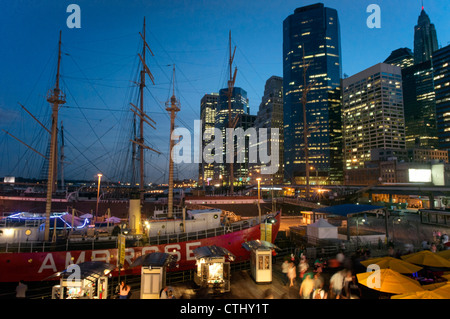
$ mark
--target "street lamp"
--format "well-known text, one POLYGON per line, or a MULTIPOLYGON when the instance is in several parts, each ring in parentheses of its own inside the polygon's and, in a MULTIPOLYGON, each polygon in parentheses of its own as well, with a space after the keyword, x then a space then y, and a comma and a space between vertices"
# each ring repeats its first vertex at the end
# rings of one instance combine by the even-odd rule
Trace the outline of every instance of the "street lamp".
POLYGON ((259 177, 256 179, 258 183, 258 200, 257 205, 258 203, 259 219, 259 223, 261 224, 262 219, 261 215, 260 200, 260 186, 261 178, 259 177))
MULTIPOLYGON (((358 226, 359 222, 359 217, 357 217, 356 220, 356 224, 357 240, 357 250, 359 247, 359 240, 360 242, 359 234, 359 230, 358 226)), ((363 217, 361 220, 362 223, 365 223, 366 221, 367 220, 363 217)))
POLYGON ((392 221, 392 241, 394 244, 395 240, 395 233, 394 226, 396 220, 398 224, 399 223, 401 222, 401 218, 394 218, 392 221))
POLYGON ((95 220, 97 220, 98 212, 99 197, 100 189, 100 185, 102 174, 97 174, 98 178, 98 187, 97 196, 96 209, 96 213, 95 220))

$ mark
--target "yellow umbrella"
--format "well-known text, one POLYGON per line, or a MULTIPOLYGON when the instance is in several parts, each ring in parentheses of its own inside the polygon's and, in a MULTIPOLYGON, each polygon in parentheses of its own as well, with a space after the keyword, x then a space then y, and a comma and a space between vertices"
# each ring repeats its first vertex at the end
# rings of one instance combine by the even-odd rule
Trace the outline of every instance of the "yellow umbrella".
POLYGON ((450 260, 450 249, 446 249, 448 250, 442 250, 444 251, 437 252, 437 256, 438 255, 448 260, 450 260))
POLYGON ((422 291, 411 293, 403 294, 391 296, 391 299, 448 299, 440 294, 432 291, 424 290, 426 291, 422 291))
POLYGON ((437 282, 439 283, 429 284, 422 285, 422 288, 426 290, 433 290, 445 285, 446 285, 446 282, 437 282))
POLYGON ((400 257, 404 260, 411 263, 416 264, 434 267, 446 267, 450 268, 450 261, 440 256, 436 253, 427 250, 423 250, 423 251, 402 256, 400 257))
POLYGON ((446 299, 450 299, 450 284, 448 281, 446 284, 436 289, 432 290, 432 292, 433 292, 440 295, 445 297, 446 299))
POLYGON ((415 292, 424 290, 418 282, 395 271, 390 269, 380 269, 378 274, 375 272, 371 272, 361 273, 356 275, 359 283, 372 289, 382 292, 397 294, 402 294, 415 292), (379 276, 379 280, 377 280, 377 276, 379 276))
POLYGON ((360 263, 366 267, 372 264, 376 264, 382 269, 391 269, 397 272, 402 273, 415 273, 423 268, 399 259, 391 257, 382 257, 380 258, 374 258, 366 260, 360 263))

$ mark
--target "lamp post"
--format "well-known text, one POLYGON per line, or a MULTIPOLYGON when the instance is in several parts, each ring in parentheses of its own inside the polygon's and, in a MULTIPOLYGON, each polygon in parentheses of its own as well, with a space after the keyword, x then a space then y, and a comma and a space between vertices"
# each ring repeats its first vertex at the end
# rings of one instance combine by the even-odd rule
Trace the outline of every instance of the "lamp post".
MULTIPOLYGON (((359 217, 357 217, 356 219, 356 223, 357 239, 357 250, 359 247, 359 230, 358 226, 359 222, 359 217)), ((363 223, 366 221, 365 218, 362 218, 361 221, 363 223)))
MULTIPOLYGON (((96 211, 95 220, 97 220, 98 212, 99 197, 100 193, 100 186, 102 174, 97 174, 98 178, 98 187, 97 194, 96 211)), ((95 222, 94 223, 95 225, 95 222)))
POLYGON ((256 179, 258 183, 258 203, 257 201, 258 206, 259 218, 259 222, 261 225, 261 219, 262 219, 261 215, 260 200, 260 185, 261 179, 260 177, 256 179))
POLYGON ((401 222, 401 218, 394 218, 392 221, 392 241, 394 244, 395 246, 395 235, 394 226, 396 220, 398 224, 399 223, 401 222))

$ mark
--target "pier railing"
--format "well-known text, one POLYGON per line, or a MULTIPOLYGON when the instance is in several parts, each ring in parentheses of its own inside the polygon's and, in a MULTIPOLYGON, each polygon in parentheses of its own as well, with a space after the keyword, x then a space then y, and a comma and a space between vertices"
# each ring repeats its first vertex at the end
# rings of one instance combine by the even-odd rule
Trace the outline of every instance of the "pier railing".
MULTIPOLYGON (((45 242, 31 241, 15 243, 4 243, 0 244, 0 252, 17 253, 26 253, 35 252, 81 250, 110 249, 117 249, 117 236, 95 236, 93 237, 83 237, 74 239, 64 238, 57 239, 57 242, 45 242)), ((127 235, 127 247, 134 247, 148 245, 157 245, 181 242, 219 236, 231 232, 243 230, 251 227, 257 224, 257 218, 253 218, 244 220, 221 227, 205 230, 186 233, 166 234, 162 234, 155 236, 148 237, 144 236, 135 237, 132 235, 127 235)))

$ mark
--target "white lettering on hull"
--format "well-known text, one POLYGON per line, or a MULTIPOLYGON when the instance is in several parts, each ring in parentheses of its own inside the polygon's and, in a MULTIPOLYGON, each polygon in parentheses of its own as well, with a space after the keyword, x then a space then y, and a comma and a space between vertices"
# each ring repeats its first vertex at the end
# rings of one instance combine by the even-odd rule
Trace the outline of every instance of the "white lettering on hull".
MULTIPOLYGON (((173 254, 177 257, 177 261, 181 261, 183 253, 184 255, 185 261, 194 261, 195 257, 192 251, 201 246, 201 241, 195 242, 185 243, 183 251, 181 244, 170 244, 164 246, 164 252, 167 253, 173 254)), ((159 252, 160 250, 158 246, 148 246, 141 248, 139 254, 139 248, 136 253, 136 248, 126 248, 125 253, 125 260, 130 266, 138 255, 143 255, 154 252, 159 252)), ((111 259, 111 252, 118 251, 117 250, 95 250, 91 251, 90 260, 95 261, 102 261, 106 263, 115 262, 115 258, 111 259)), ((45 257, 37 273, 41 273, 45 270, 50 270, 55 273, 64 269, 58 270, 54 258, 53 253, 48 253, 45 257)), ((65 261, 64 266, 66 270, 71 264, 78 264, 86 261, 86 254, 90 251, 81 251, 78 256, 73 256, 69 250, 65 255, 65 261)))
POLYGON ((195 242, 191 243, 187 243, 186 246, 186 260, 188 261, 195 260, 195 257, 193 253, 193 249, 194 250, 199 247, 196 247, 194 246, 200 246, 201 244, 201 242, 195 242), (192 248, 193 247, 195 247, 196 248, 192 248))
POLYGON ((43 273, 41 272, 45 269, 50 269, 54 272, 56 272, 57 271, 53 256, 53 254, 52 253, 48 253, 45 258, 41 265, 40 270, 39 268, 38 273, 43 273), (48 263, 50 264, 47 264, 48 263))
POLYGON ((82 251, 75 262, 72 261, 76 259, 73 257, 72 256, 71 252, 67 252, 66 255, 65 268, 72 264, 77 264, 81 263, 85 261, 85 251, 82 251))

